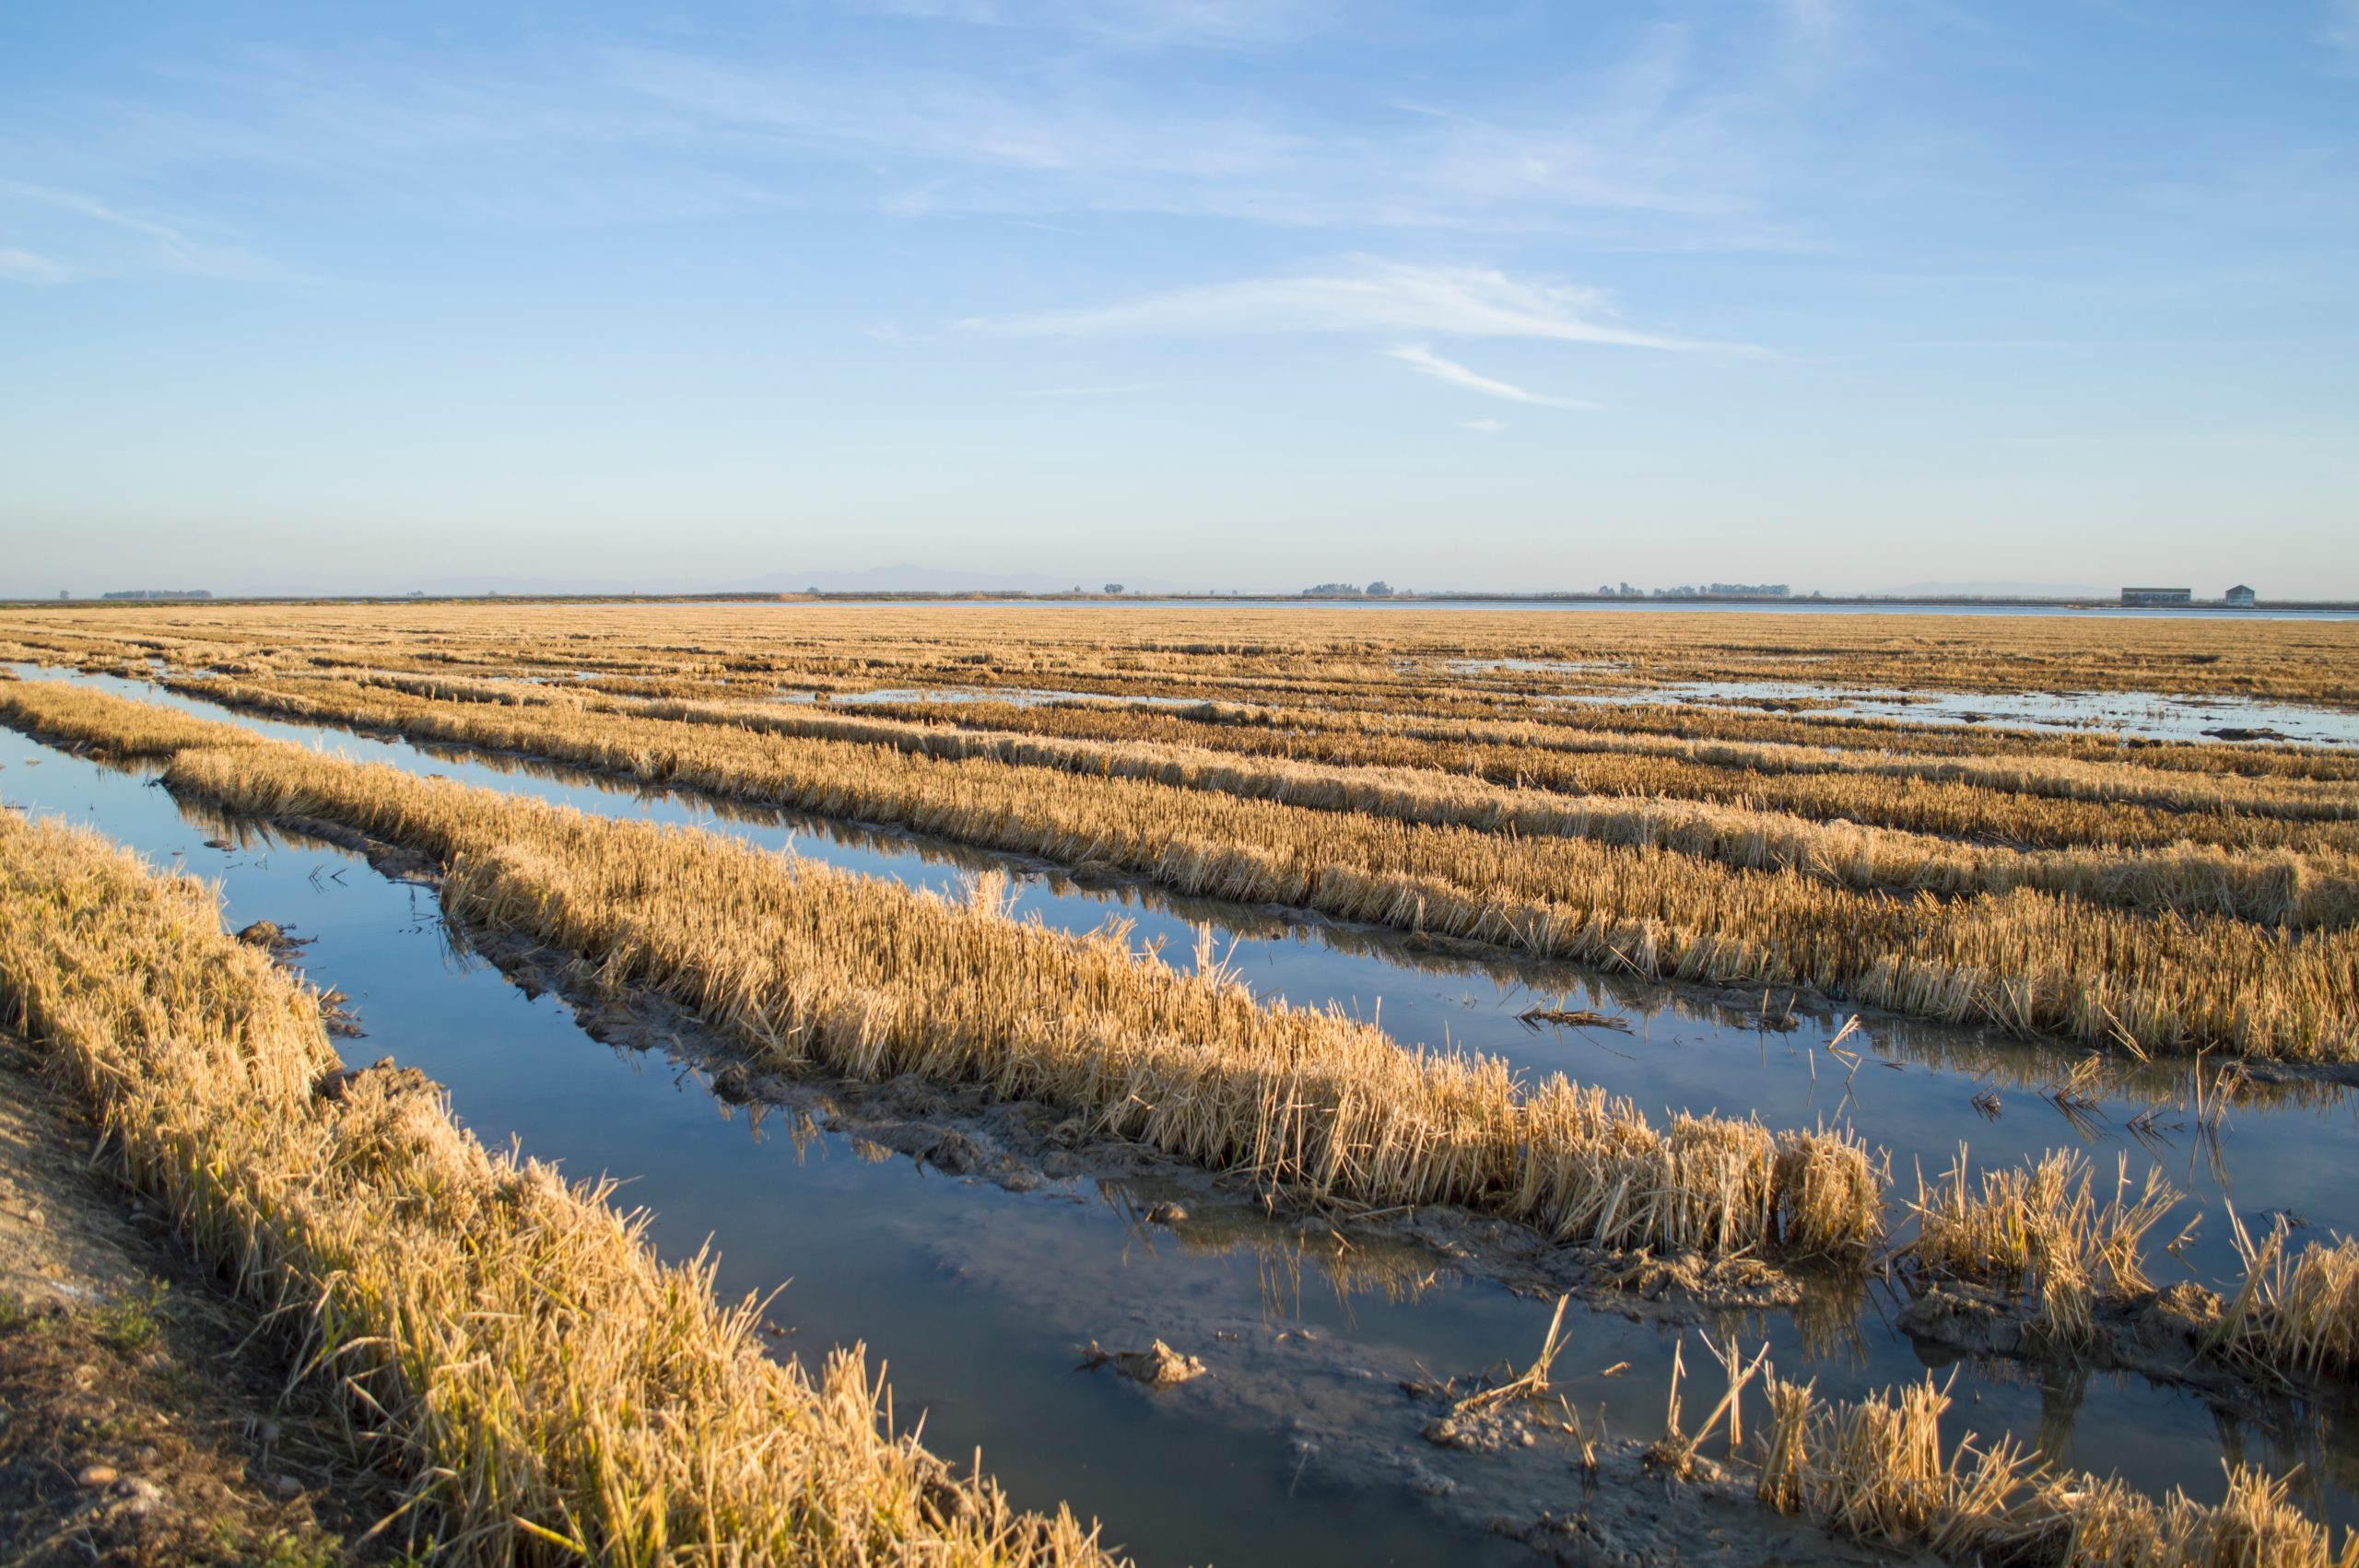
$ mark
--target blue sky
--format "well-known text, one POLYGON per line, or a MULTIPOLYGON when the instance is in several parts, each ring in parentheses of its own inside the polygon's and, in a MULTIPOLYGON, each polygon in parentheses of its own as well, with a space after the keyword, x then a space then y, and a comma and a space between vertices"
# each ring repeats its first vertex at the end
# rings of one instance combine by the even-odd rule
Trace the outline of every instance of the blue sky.
POLYGON ((599 586, 723 586, 887 566, 1247 590, 1379 577, 1414 587, 1525 589, 1734 579, 1849 591, 1925 581, 2255 583, 2267 595, 2359 592, 2359 1, 1738 0, 1696 5, 1322 3, 1319 0, 775 0, 764 6, 222 4, 12 6, 0 28, 0 591, 184 585, 399 591, 483 579, 599 586))

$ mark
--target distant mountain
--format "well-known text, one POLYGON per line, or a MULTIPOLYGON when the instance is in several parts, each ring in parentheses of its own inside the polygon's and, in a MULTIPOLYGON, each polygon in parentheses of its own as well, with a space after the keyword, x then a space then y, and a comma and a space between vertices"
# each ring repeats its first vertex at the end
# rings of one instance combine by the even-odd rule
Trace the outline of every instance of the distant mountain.
POLYGON ((1877 591, 1896 597, 1922 597, 2050 598, 2060 599, 2110 598, 2118 594, 2118 589, 2104 589, 2086 585, 2003 581, 1924 581, 1877 591))

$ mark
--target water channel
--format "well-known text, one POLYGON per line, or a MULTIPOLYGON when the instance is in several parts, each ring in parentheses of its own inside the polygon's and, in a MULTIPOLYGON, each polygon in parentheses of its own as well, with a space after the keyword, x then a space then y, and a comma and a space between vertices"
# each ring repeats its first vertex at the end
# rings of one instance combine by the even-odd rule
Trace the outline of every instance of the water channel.
MULTIPOLYGON (((417 1066, 449 1088, 457 1115, 487 1141, 627 1179, 622 1199, 653 1211, 655 1244, 676 1258, 714 1238, 729 1293, 786 1288, 771 1311, 792 1354, 860 1340, 888 1365, 904 1421, 923 1410, 928 1443, 954 1457, 981 1446, 987 1467, 1028 1505, 1070 1502, 1150 1563, 1517 1562, 1529 1553, 1485 1536, 1466 1504, 1484 1492, 1481 1461, 1423 1445, 1400 1379, 1530 1360, 1552 1307, 1464 1270, 1381 1255, 1344 1264, 1297 1228, 1238 1216, 1175 1232, 1141 1224, 1130 1196, 1082 1177, 1015 1193, 806 1129, 798 1138, 716 1101, 698 1074, 590 1039, 559 999, 529 997, 445 930, 432 895, 325 845, 221 838, 147 781, 0 731, 0 801, 91 824, 151 858, 220 881, 233 922, 269 917, 314 940, 300 960, 312 979, 352 995, 368 1036, 346 1054, 417 1066), (1207 1361, 1212 1376, 1156 1393, 1074 1364, 1088 1340, 1126 1348, 1156 1337, 1207 1361), (1400 1481, 1438 1474, 1457 1498, 1423 1497, 1400 1481)), ((1183 965, 1201 923, 1257 992, 1374 1016, 1402 1043, 1464 1046, 1628 1094, 1647 1114, 1757 1112, 1771 1127, 1848 1121, 1893 1154, 1897 1190, 1971 1141, 1978 1166, 2083 1141, 2099 1162, 2159 1163, 2209 1217, 2184 1258, 2215 1282, 2231 1265, 2222 1205, 2299 1217, 2311 1238, 2359 1223, 2348 1172, 2359 1116, 2349 1089, 2313 1081, 2250 1085, 2216 1140, 2195 1127, 2189 1068, 2107 1061, 2091 1106, 2069 1117, 2045 1097, 2082 1053, 1958 1029, 1869 1019, 1855 1066, 1826 1050, 1848 1013, 1629 983, 1575 967, 1479 955, 1277 910, 1176 900, 1128 883, 1086 885, 1044 866, 818 819, 743 810, 498 757, 247 717, 123 679, 20 668, 27 678, 72 679, 341 754, 617 815, 693 825, 879 876, 945 889, 994 864, 1015 876, 1017 916, 1085 930, 1118 915, 1183 965), (1533 1006, 1588 1009, 1627 1025, 1567 1028, 1521 1021, 1533 1006)), ((2298 1490, 2325 1517, 2359 1520, 2359 1450, 2352 1422, 2290 1406, 2267 1424, 2235 1421, 2189 1392, 2117 1375, 2070 1375, 1999 1362, 1965 1366, 1955 1390, 1974 1430, 2037 1439, 2057 1460, 2216 1496, 2223 1455, 2305 1468, 2298 1490)), ((1894 1301, 1872 1291, 1842 1335, 1777 1314, 1743 1326, 1784 1370, 1837 1397, 1919 1377, 1928 1361, 1886 1321, 1894 1301)), ((1672 1335, 1612 1311, 1577 1311, 1560 1379, 1629 1362, 1625 1375, 1573 1386, 1621 1433, 1651 1435, 1662 1408, 1672 1335)))

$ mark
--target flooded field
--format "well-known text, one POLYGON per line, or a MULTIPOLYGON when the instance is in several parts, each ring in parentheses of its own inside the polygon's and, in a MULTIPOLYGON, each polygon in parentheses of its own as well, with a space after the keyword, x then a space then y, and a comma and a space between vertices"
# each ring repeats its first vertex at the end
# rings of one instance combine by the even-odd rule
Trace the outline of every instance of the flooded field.
POLYGON ((1156 695, 1114 696, 1091 692, 1027 687, 983 689, 972 688, 901 687, 820 694, 806 692, 781 692, 776 695, 780 701, 808 703, 821 700, 855 705, 941 704, 957 705, 989 702, 1006 703, 1022 708, 1056 703, 1134 702, 1148 706, 1185 707, 1200 699, 1191 697, 1156 695))
POLYGON ((1880 718, 1922 724, 1987 725, 2042 731, 2089 731, 2154 740, 2277 741, 2346 747, 2359 744, 2359 713, 2225 697, 2175 697, 2150 692, 2074 692, 2007 695, 1852 689, 1802 682, 1686 683, 1634 693, 1564 695, 1547 700, 1567 703, 1719 705, 1813 713, 1836 718, 1880 718))
MULTIPOLYGON (((1481 1533, 1490 1514, 1569 1502, 1512 1495, 1531 1479, 1427 1444, 1401 1382, 1528 1360, 1546 1328, 1549 1302, 1506 1289, 1489 1260, 1344 1241, 1153 1176, 1072 1175, 1027 1193, 950 1176, 779 1108, 764 1117, 714 1100, 699 1073, 597 1044, 555 1000, 527 998, 445 928, 429 893, 381 878, 346 851, 193 820, 141 780, 8 735, 0 799, 84 818, 156 858, 221 878, 235 919, 271 917, 312 938, 305 970, 354 997, 368 1039, 349 1055, 389 1053, 450 1086, 460 1117, 492 1142, 512 1136, 578 1172, 625 1175, 667 1253, 715 1239, 731 1292, 791 1286, 775 1310, 788 1351, 864 1338, 945 1453, 975 1446, 1025 1503, 1072 1500, 1150 1562, 1465 1562, 1470 1551, 1521 1555, 1481 1533), (1213 1375, 1154 1393, 1074 1368, 1086 1346, 1156 1340, 1204 1359, 1213 1375), (1187 1191, 1197 1216, 1177 1229, 1144 1221, 1161 1191, 1187 1191)), ((238 716, 251 729, 352 756, 619 815, 690 825, 869 874, 949 890, 994 865, 1015 875, 1016 913, 1072 930, 1127 919, 1135 942, 1185 966, 1201 928, 1258 993, 1355 1011, 1407 1045, 1458 1045, 1631 1094, 1651 1114, 1755 1109, 1771 1125, 1848 1122, 1891 1152, 1896 1171, 1940 1168, 1966 1140, 1986 1168, 2068 1141, 2165 1171, 2211 1218, 2178 1253, 2196 1277, 2220 1281, 2232 1266, 2222 1205, 2348 1232, 2359 1205, 2340 1176, 2359 1136, 2352 1092, 2331 1080, 2259 1078, 2242 1089, 2224 1126, 2205 1130, 2195 1067, 2092 1058, 2005 1036, 1877 1015, 1830 1051, 1849 1013, 1766 996, 1652 985, 1266 908, 1178 899, 1121 878, 1075 879, 1046 865, 812 817, 727 807, 502 756, 238 716)), ((2117 1469, 2140 1488, 2215 1493, 2223 1455, 2304 1464, 2303 1494, 2329 1518, 2353 1517, 2353 1426, 2335 1411, 2286 1403, 2239 1410, 2135 1376, 1969 1361, 1959 1387, 1976 1430, 2015 1432, 2061 1462, 2117 1469)), ((1787 1372, 1837 1394, 1902 1382, 1949 1358, 1896 1329, 1874 1293, 1742 1320, 1787 1372)), ((1564 1366, 1622 1374, 1571 1386, 1619 1432, 1659 1424, 1674 1327, 1581 1309, 1564 1366)), ((223 719, 236 715, 143 684, 29 669, 223 719)))
MULTIPOLYGON (((1721 707, 1842 719, 1883 719, 1919 724, 1966 726, 2184 742, 2210 739, 2253 743, 2278 742, 2332 747, 2359 746, 2359 712, 2218 696, 2177 697, 2152 692, 2066 692, 2004 695, 1860 689, 1803 682, 1683 683, 1620 692, 1539 693, 1540 701, 1564 705, 1721 707)), ((1117 694, 1036 687, 891 687, 831 693, 780 691, 777 699, 787 703, 920 708, 1004 704, 1020 709, 1060 705, 1135 705, 1150 708, 1186 708, 1212 700, 1210 696, 1145 693, 1117 694)), ((1614 663, 1508 660, 1453 661, 1452 670, 1470 674, 1495 672, 1522 676, 1555 673, 1612 678, 1614 663)))
MULTIPOLYGON (((2339 1360, 2281 1376, 2247 1359, 2153 1339, 2156 1303, 2233 1301, 2252 1269, 2241 1234, 2327 1258, 2359 1223, 2347 1172, 2359 1141, 2358 797, 2343 628, 2159 626, 2125 644, 2059 618, 1993 638, 1983 626, 1611 618, 1628 637, 1424 618, 1181 614, 1117 625, 1091 611, 781 614, 618 611, 600 631, 429 610, 321 620, 298 639, 224 608, 141 612, 142 621, 18 617, 0 801, 86 822, 167 866, 221 880, 231 919, 292 926, 303 972, 349 997, 364 1035, 345 1054, 420 1068, 484 1141, 623 1179, 666 1258, 716 1248, 723 1295, 771 1292, 769 1348, 804 1363, 855 1342, 889 1368, 898 1416, 1039 1509, 1070 1503, 1145 1563, 1510 1561, 1609 1539, 1661 1561, 1876 1558, 1752 1500, 1762 1396, 1742 1402, 1748 1442, 1706 1441, 1706 1473, 1667 1492, 1645 1453, 1682 1398, 1691 1431, 1740 1350, 1831 1403, 1950 1378, 1949 1442, 1972 1432, 2154 1497, 2231 1498, 2235 1466, 2282 1478, 2310 1517, 2359 1524, 2359 1401, 2339 1360), (1618 1138, 1808 1140, 1866 1151, 1863 1256, 1761 1242, 1608 1253, 1536 1229, 1496 1186, 1456 1203, 1309 1199, 1285 1168, 1109 1132, 1111 1114, 1054 1112, 959 1078, 776 1063, 730 1014, 649 979, 601 984, 596 948, 446 914, 436 859, 393 826, 372 862, 352 831, 365 763, 391 766, 421 813, 446 786, 670 829, 1012 918, 1061 943, 1111 930, 1119 965, 1168 988, 1226 974, 1254 1009, 1310 1008, 1367 1031, 1388 1060, 1498 1062, 1515 1097, 1593 1085, 1618 1138), (1919 1215, 1964 1160, 1967 1185, 2084 1168, 2100 1230, 2154 1189, 2085 1332, 2030 1316, 2069 1258, 2008 1279, 1919 1215), (1463 1416, 1546 1344, 1567 1297, 1544 1400, 1494 1429, 1463 1416), (1897 679, 1933 645, 1952 649, 1939 692, 1897 679), (253 816, 203 803, 250 775, 253 816)), ((1072 1005, 1054 992, 1015 992, 1016 1034, 1072 1005)), ((919 1030, 960 1028, 961 993, 942 992, 919 1030)))

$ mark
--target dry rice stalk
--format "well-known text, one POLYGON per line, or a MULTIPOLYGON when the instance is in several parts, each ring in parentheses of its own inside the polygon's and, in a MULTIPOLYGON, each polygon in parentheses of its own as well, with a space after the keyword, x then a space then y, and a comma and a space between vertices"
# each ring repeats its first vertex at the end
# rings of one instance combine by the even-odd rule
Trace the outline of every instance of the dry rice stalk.
MULTIPOLYGON (((683 834, 593 819, 537 803, 334 761, 147 705, 27 683, 41 715, 93 743, 171 755, 178 784, 255 815, 323 815, 456 861, 445 895, 464 917, 512 927, 599 962, 612 984, 654 984, 783 1060, 815 1057, 855 1075, 916 1071, 952 1081, 979 1081, 1090 1111, 1109 1130, 1328 1196, 1384 1206, 1448 1199, 1535 1222, 1562 1238, 1603 1246, 1860 1256, 1881 1233, 1883 1175, 1854 1139, 1832 1132, 1772 1134, 1752 1123, 1683 1117, 1659 1135, 1626 1104, 1555 1079, 1526 1088, 1479 1058, 1404 1055, 1377 1032, 1321 1014, 1259 1006, 1202 954, 1193 977, 1137 962, 1117 937, 1071 939, 980 911, 683 834)), ((2093 1300, 2142 1291, 2142 1240, 2173 1199, 2158 1176, 2100 1204, 2079 1156, 2053 1155, 2032 1169, 1986 1174, 1973 1193, 1962 1160, 1937 1189, 1919 1188, 1920 1269, 2036 1290, 2045 1328, 2067 1340, 2084 1333, 2093 1300)), ((2265 1317, 2258 1306, 2239 1317, 2238 1344, 2285 1347, 2313 1369, 2348 1363, 2333 1330, 2259 1333, 2259 1323, 2340 1321, 2324 1309, 2265 1317)), ((2306 1302, 2333 1285, 2332 1254, 2320 1254, 2275 1286, 2263 1268, 2247 1288, 2306 1302)))
POLYGON ((1726 1416, 1730 1430, 1729 1445, 1732 1454, 1743 1445, 1741 1402, 1743 1391, 1765 1367, 1769 1348, 1766 1341, 1750 1363, 1745 1363, 1733 1334, 1725 1346, 1714 1346, 1708 1336, 1704 1342, 1722 1365, 1728 1377, 1725 1393, 1693 1435, 1683 1432, 1679 1387, 1683 1368, 1684 1334, 1675 1345, 1664 1433, 1643 1456, 1647 1468, 1683 1480, 1691 1474, 1696 1453, 1726 1416))
POLYGON ((1828 1407, 1814 1401, 1810 1385, 1769 1384, 1772 1426, 1755 1491, 1768 1507, 1815 1517, 1837 1533, 1902 1548, 1921 1547, 1954 1563, 2035 1564, 2078 1568, 2359 1568, 2359 1533, 2345 1532, 2339 1546, 2330 1531, 2306 1518, 2288 1499, 2286 1481, 2244 1467, 2230 1469, 2228 1496, 2218 1505, 2202 1504, 2176 1491, 2159 1503, 2132 1492, 2118 1480, 2054 1471, 2006 1440, 1982 1448, 1970 1433, 1952 1447, 1941 1439, 1940 1420, 1951 1405, 1947 1391, 1931 1382, 1828 1407))
POLYGON ((2286 1227, 2281 1220, 2257 1246, 2241 1219, 2230 1207, 2231 1236, 2245 1269, 2239 1293, 2226 1305, 2210 1343, 2271 1369, 2318 1377, 2351 1378, 2359 1369, 2359 1241, 2339 1236, 2330 1245, 2314 1243, 2289 1258, 2286 1227))
POLYGON ((1919 1234, 1908 1251, 1911 1263, 1928 1274, 1979 1281, 2012 1290, 2029 1288, 2041 1304, 2036 1326, 2066 1342, 2086 1338, 2092 1305, 2101 1296, 2131 1297, 2151 1288, 2142 1266, 2144 1237, 2180 1199, 2156 1168, 2149 1168, 2142 1187, 2132 1188, 2126 1153, 2120 1155, 2114 1195, 2101 1205, 2093 1192, 2093 1170, 2078 1151, 2053 1151, 2036 1165, 1982 1172, 1978 1191, 1969 1185, 1967 1153, 1963 1145, 1953 1166, 1930 1188, 1919 1172, 1918 1197, 1910 1206, 1919 1222, 1919 1234))
POLYGON ((1535 1224, 1558 1239, 1605 1248, 1862 1256, 1882 1235, 1881 1176, 1857 1141, 1839 1133, 1776 1136, 1755 1122, 1683 1116, 1660 1133, 1627 1102, 1555 1076, 1525 1084, 1496 1058, 1401 1048, 1379 1029, 1335 1014, 1259 1002, 1216 965, 1189 976, 1133 954, 1119 930, 1078 937, 692 830, 595 817, 527 799, 321 755, 220 725, 156 725, 146 705, 51 686, 52 717, 94 739, 161 733, 173 788, 246 816, 326 821, 401 844, 448 865, 442 899, 460 922, 517 931, 593 964, 604 985, 656 989, 732 1033, 760 1057, 873 1079, 915 1073, 944 1082, 973 1082, 1085 1112, 1104 1131, 1323 1197, 1382 1207, 1449 1201, 1535 1224), (230 743, 216 750, 180 749, 194 734, 230 743))
MULTIPOLYGON (((939 729, 899 742, 781 733, 782 719, 677 721, 616 708, 589 716, 557 705, 438 704, 311 682, 309 689, 191 685, 190 689, 254 709, 518 752, 653 784, 900 825, 971 844, 1071 861, 1095 860, 1191 895, 1300 905, 1334 915, 1630 967, 1658 977, 1821 989, 1907 1013, 2181 1052, 2220 1044, 2247 1054, 2318 1060, 2359 1057, 2359 930, 2340 915, 2290 913, 2284 899, 2329 891, 2359 916, 2359 871, 2199 857, 2060 851, 2072 864, 2054 874, 1928 876, 1924 856, 1973 856, 1949 840, 1911 838, 1856 878, 1825 873, 1868 851, 1820 840, 1866 830, 1783 820, 1814 845, 1805 853, 1749 848, 1781 841, 1786 825, 1699 825, 1616 798, 1595 806, 1548 800, 1566 831, 1547 834, 1522 814, 1420 805, 1433 775, 1379 789, 1356 770, 1279 790, 1140 762, 1093 773, 990 749, 938 755, 939 729), (2221 892, 2254 879, 2249 910, 2221 892), (1882 896, 1885 888, 1919 889, 1919 904, 1882 896)), ((73 692, 20 682, 0 706, 17 723, 71 733, 73 692)))
POLYGON ((371 1069, 318 1091, 338 1062, 323 1029, 318 999, 222 931, 216 893, 192 880, 158 876, 98 836, 0 812, 0 1007, 100 1115, 123 1170, 243 1292, 296 1328, 299 1363, 351 1392, 347 1418, 398 1457, 413 1492, 405 1527, 434 1560, 461 1564, 599 1562, 672 1568, 901 1562, 1077 1566, 1111 1561, 1074 1517, 1018 1513, 987 1479, 958 1476, 891 1425, 886 1391, 855 1350, 832 1356, 816 1375, 762 1351, 756 1304, 716 1305, 710 1257, 666 1267, 645 1246, 644 1217, 616 1211, 606 1186, 569 1186, 542 1164, 489 1153, 451 1121, 440 1095, 416 1075, 371 1069))
POLYGON ((1803 1505, 1802 1480, 1810 1467, 1808 1439, 1809 1417, 1813 1407, 1814 1383, 1792 1384, 1778 1379, 1772 1369, 1764 1388, 1770 1410, 1771 1430, 1765 1445, 1755 1492, 1764 1504, 1782 1513, 1797 1513, 1803 1505))
MULTIPOLYGON (((2347 856, 2200 848, 2180 835, 2129 851, 2109 842, 2046 850, 1961 845, 1954 829, 1930 834, 1864 825, 1872 809, 1830 811, 1841 822, 1813 822, 1789 810, 1761 810, 1751 798, 1667 799, 1661 787, 1677 779, 1649 769, 1648 787, 1599 792, 1576 772, 1546 790, 1358 756, 1341 766, 1292 756, 1246 758, 1232 749, 1123 735, 1105 741, 986 731, 922 719, 755 703, 597 701, 593 709, 610 726, 698 725, 813 743, 876 746, 946 761, 980 760, 1104 779, 1148 780, 1177 789, 1539 837, 1580 837, 1624 844, 1658 844, 1748 869, 1792 868, 1842 886, 1930 890, 1949 895, 2030 887, 2128 907, 2226 911, 2239 918, 2299 927, 2343 925, 2359 917, 2359 877, 2347 856)), ((423 692, 397 678, 370 677, 375 692, 314 679, 261 686, 216 681, 182 681, 183 689, 251 706, 264 704, 334 716, 339 708, 407 733, 462 726, 473 737, 548 731, 558 720, 578 726, 581 704, 492 699, 438 682, 423 692), (430 705, 456 703, 475 710, 436 718, 430 705)), ((1049 723, 1034 709, 1023 720, 1028 731, 1049 723)), ((1847 778, 1841 793, 1858 797, 1862 780, 1847 778)))
POLYGON ((1513 1398, 1544 1399, 1550 1392, 1550 1377, 1554 1363, 1564 1348, 1563 1323, 1569 1302, 1569 1294, 1560 1296, 1538 1356, 1524 1372, 1506 1382, 1490 1388, 1480 1390, 1455 1403, 1454 1413, 1464 1413, 1513 1398))

